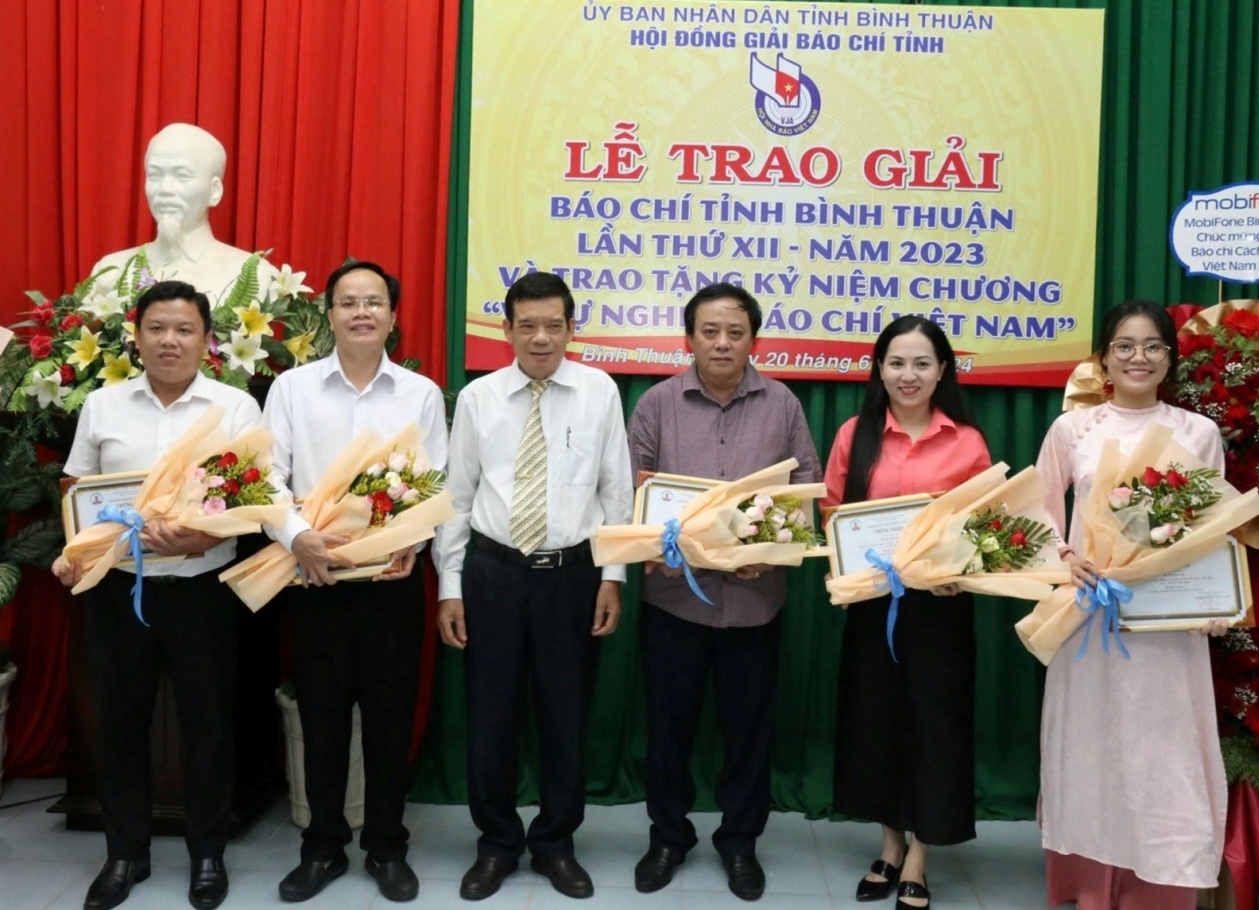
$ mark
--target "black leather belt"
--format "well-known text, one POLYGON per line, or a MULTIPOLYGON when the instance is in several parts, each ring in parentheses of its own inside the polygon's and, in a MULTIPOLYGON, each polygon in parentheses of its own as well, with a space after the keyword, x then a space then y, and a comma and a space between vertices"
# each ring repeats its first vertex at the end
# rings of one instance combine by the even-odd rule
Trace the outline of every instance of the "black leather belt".
POLYGON ((537 569, 551 569, 574 564, 588 563, 592 561, 591 547, 588 541, 567 548, 555 550, 540 550, 527 555, 518 550, 505 546, 473 529, 472 534, 472 542, 480 550, 505 562, 537 569))

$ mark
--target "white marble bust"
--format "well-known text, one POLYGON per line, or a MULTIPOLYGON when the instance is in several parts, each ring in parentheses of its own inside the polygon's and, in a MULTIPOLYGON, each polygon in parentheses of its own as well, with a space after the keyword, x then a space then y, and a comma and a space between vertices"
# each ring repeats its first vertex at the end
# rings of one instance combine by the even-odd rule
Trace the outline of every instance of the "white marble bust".
MULTIPOLYGON (((93 274, 109 266, 121 268, 142 249, 149 263, 150 274, 158 280, 175 278, 189 283, 209 296, 212 303, 224 297, 231 289, 250 253, 214 239, 208 216, 209 210, 222 200, 226 150, 214 136, 200 127, 178 123, 165 126, 150 140, 145 157, 145 194, 156 225, 156 237, 145 245, 108 254, 93 267, 93 274)), ((258 272, 260 297, 266 295, 278 270, 263 259, 258 272)), ((116 284, 119 271, 110 272, 101 280, 109 286, 116 284)))

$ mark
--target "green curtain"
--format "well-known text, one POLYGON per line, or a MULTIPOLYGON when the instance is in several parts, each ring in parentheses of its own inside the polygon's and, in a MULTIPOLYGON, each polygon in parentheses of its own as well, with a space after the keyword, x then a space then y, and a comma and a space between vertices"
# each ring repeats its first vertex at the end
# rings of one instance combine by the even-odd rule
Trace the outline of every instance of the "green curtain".
MULTIPOLYGON (((1137 296, 1167 302, 1217 303, 1221 285, 1206 278, 1187 278, 1168 250, 1169 217, 1188 192, 1259 177, 1259 65, 1252 50, 1259 45, 1254 0, 1129 0, 1043 3, 984 2, 965 5, 1105 8, 1106 26, 1095 306, 1098 317, 1111 305, 1137 296)), ((815 562, 791 573, 781 661, 773 778, 773 806, 815 817, 826 815, 830 804, 838 648, 845 613, 827 604, 822 582, 824 567, 815 562)), ((977 609, 977 808, 981 818, 1032 818, 1038 789, 1038 737, 1043 669, 1020 645, 1010 626, 1029 609, 1027 603, 980 597, 977 609)), ((645 715, 637 637, 639 579, 631 571, 621 629, 603 645, 588 747, 588 797, 593 803, 624 803, 644 799, 645 715)), ((416 770, 412 798, 430 802, 462 802, 465 798, 465 728, 461 655, 442 647, 432 717, 416 770)), ((470 66, 472 2, 463 9, 452 187, 449 325, 449 387, 457 391, 470 379, 463 369, 465 300, 470 66)), ((1044 432, 1060 410, 1060 390, 970 387, 967 397, 987 436, 993 456, 1018 470, 1034 461, 1044 432)), ((796 382, 791 386, 802 402, 823 460, 841 423, 856 412, 861 386, 851 383, 796 382)), ((721 747, 711 700, 705 713, 692 764, 699 786, 698 809, 714 809, 713 790, 721 762, 721 747)), ((522 741, 521 802, 536 801, 538 742, 531 726, 522 741)), ((652 378, 620 378, 627 415, 652 378)), ((1222 290, 1227 298, 1256 296, 1256 287, 1229 285, 1222 290)))

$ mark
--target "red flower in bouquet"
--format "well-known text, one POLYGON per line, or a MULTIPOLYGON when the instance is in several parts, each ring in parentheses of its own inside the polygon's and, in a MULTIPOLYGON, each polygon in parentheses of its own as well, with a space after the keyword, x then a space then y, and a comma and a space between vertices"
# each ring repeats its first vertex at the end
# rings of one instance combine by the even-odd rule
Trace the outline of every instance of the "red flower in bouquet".
POLYGON ((1188 481, 1184 475, 1174 469, 1169 469, 1163 479, 1170 488, 1175 489, 1179 489, 1184 487, 1188 481))
POLYGON ((1254 338, 1259 336, 1259 314, 1248 310, 1234 310, 1223 317, 1220 324, 1235 331, 1246 338, 1254 338))
POLYGON ((83 325, 83 317, 77 313, 71 313, 64 318, 60 324, 60 331, 65 332, 72 330, 83 325))
POLYGON ((1178 338, 1180 357, 1189 357, 1201 351, 1212 349, 1216 345, 1211 335, 1201 334, 1183 335, 1178 338))
POLYGON ((228 479, 224 481, 222 488, 223 492, 230 496, 234 496, 240 492, 240 486, 238 482, 234 480, 228 479))
POLYGON ((1222 370, 1212 362, 1205 362, 1196 367, 1193 373, 1193 381, 1200 385, 1216 385, 1222 383, 1223 375, 1222 370))
POLYGON ((1027 538, 1025 533, 1022 529, 1017 529, 1010 535, 1010 543, 1016 547, 1024 547, 1027 543, 1027 538))
POLYGON ((72 384, 76 381, 76 376, 75 369, 68 364, 63 364, 60 368, 60 378, 62 386, 72 384))
POLYGON ((221 456, 216 465, 221 468, 228 468, 237 464, 239 460, 237 454, 229 452, 221 456))
POLYGON ((47 326, 51 325, 55 318, 55 308, 51 302, 46 301, 36 304, 33 313, 35 321, 42 326, 47 326))
POLYGON ((51 337, 44 335, 36 335, 30 339, 29 345, 30 353, 37 361, 47 357, 51 354, 53 345, 51 337))
POLYGON ((256 468, 248 468, 241 476, 241 482, 247 484, 258 482, 262 479, 261 471, 256 468))
POLYGON ((370 494, 373 512, 385 517, 392 512, 394 507, 394 503, 387 492, 381 491, 370 494))
POLYGON ((1152 467, 1147 467, 1142 475, 1141 480, 1142 484, 1149 487, 1155 487, 1164 480, 1164 475, 1152 467))

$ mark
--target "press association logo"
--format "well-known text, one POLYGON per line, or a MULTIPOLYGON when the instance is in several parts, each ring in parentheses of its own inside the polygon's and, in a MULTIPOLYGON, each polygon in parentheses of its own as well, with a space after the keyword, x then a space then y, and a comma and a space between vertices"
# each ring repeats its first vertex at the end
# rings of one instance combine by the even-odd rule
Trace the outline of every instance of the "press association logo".
POLYGON ((756 93, 754 104, 758 119, 766 129, 780 136, 795 136, 807 131, 816 121, 821 109, 820 93, 815 83, 803 73, 800 65, 779 53, 775 65, 771 66, 761 61, 755 51, 750 57, 750 82, 756 93))

